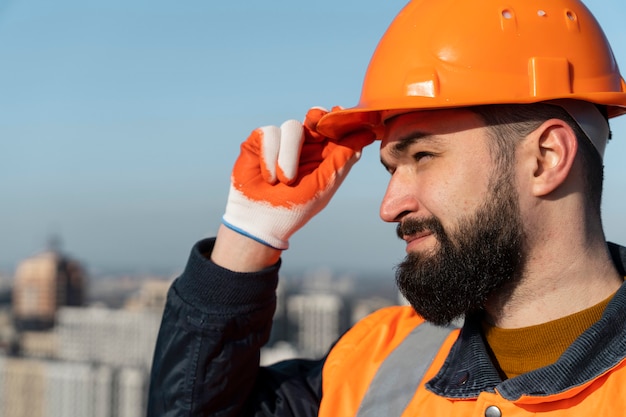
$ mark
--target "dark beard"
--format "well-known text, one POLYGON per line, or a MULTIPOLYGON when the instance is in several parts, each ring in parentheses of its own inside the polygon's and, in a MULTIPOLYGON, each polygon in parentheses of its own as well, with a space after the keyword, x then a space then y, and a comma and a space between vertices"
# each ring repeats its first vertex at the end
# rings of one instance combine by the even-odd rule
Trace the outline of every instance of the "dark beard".
POLYGON ((396 279, 399 289, 419 315, 437 325, 447 325, 456 318, 482 310, 487 299, 496 291, 505 292, 515 285, 523 255, 523 228, 516 194, 506 174, 495 185, 484 203, 474 214, 461 219, 456 229, 447 234, 437 217, 420 220, 408 219, 398 225, 397 232, 400 237, 429 229, 438 241, 438 247, 427 253, 411 253, 397 266, 396 279))

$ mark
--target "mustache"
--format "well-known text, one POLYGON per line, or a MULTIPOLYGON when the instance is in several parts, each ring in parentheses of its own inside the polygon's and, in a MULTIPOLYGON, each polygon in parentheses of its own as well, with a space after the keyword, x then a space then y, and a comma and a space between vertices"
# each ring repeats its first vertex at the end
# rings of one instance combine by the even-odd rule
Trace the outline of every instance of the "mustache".
POLYGON ((436 237, 440 237, 445 236, 445 232, 441 223, 435 216, 431 217, 421 219, 408 218, 399 223, 396 227, 396 234, 399 239, 403 239, 403 237, 412 235, 426 231, 430 231, 436 237))

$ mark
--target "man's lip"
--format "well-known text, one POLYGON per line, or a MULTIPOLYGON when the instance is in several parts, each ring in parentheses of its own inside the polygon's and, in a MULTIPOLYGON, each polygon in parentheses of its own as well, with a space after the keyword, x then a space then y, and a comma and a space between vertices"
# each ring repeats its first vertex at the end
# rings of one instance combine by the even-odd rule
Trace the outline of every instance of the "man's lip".
POLYGON ((430 235, 433 234, 429 231, 423 231, 425 232, 415 233, 417 234, 407 235, 403 236, 403 240, 408 244, 414 241, 430 235))

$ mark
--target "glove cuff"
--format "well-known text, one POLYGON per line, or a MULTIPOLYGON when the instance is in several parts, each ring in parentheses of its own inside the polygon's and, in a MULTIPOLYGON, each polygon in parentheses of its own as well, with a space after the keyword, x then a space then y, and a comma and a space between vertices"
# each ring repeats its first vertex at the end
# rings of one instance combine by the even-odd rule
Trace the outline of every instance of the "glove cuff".
POLYGON ((231 185, 225 212, 221 222, 230 229, 272 248, 285 251, 289 246, 288 240, 291 235, 298 227, 294 225, 303 223, 299 217, 302 213, 298 210, 272 206, 269 202, 252 201, 231 185))
MULTIPOLYGON (((227 215, 225 214, 222 219, 222 223, 228 228, 240 234, 258 242, 271 248, 279 250, 287 250, 289 245, 288 241, 284 241, 279 239, 276 239, 270 236, 265 236, 267 240, 264 240, 252 234, 241 228, 234 225, 227 220, 227 215), (269 242, 271 240, 273 244, 269 242)), ((258 230, 257 233, 262 234, 258 230)))

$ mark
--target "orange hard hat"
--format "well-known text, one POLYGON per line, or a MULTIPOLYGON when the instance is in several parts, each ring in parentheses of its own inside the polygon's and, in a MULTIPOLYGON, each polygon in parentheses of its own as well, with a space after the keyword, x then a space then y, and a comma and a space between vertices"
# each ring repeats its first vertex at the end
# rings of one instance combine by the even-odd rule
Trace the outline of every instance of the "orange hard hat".
POLYGON ((390 25, 377 47, 367 70, 359 103, 356 107, 331 112, 319 121, 318 130, 326 136, 337 138, 359 129, 374 129, 383 123, 386 116, 410 111, 509 103, 528 103, 564 99, 580 100, 607 106, 609 118, 626 113, 626 84, 621 76, 610 46, 599 24, 587 8, 579 0, 411 0, 390 25))

